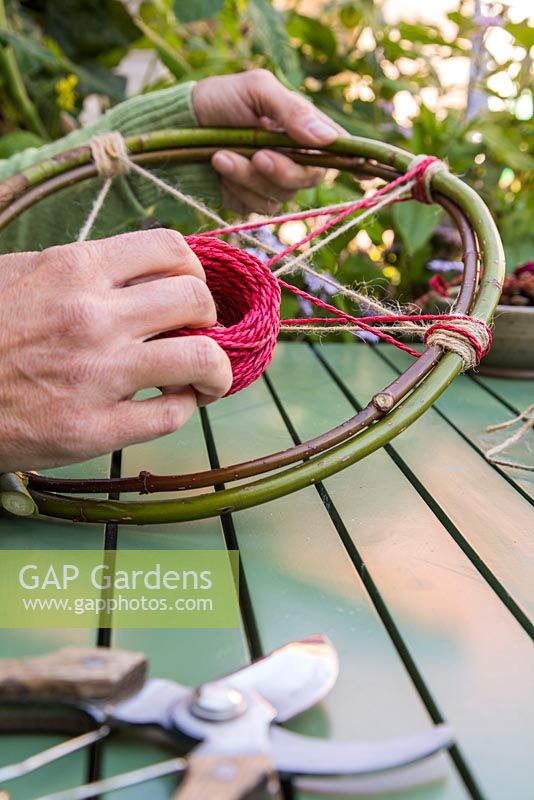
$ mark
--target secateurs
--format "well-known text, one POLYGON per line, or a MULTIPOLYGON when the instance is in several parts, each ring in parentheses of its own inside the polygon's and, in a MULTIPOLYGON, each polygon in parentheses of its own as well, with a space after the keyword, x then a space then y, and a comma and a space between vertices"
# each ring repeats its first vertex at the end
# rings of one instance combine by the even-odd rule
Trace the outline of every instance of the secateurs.
POLYGON ((325 636, 314 636, 284 646, 240 670, 193 689, 165 679, 146 679, 146 658, 141 654, 103 648, 67 648, 41 657, 0 661, 0 730, 8 730, 16 717, 18 730, 46 730, 52 719, 65 719, 74 712, 91 721, 91 730, 21 762, 0 768, 0 785, 102 738, 115 729, 152 730, 184 758, 174 758, 158 764, 53 794, 39 800, 81 800, 171 773, 183 774, 175 797, 181 800, 269 800, 279 795, 279 777, 305 776, 306 790, 357 793, 362 786, 394 788, 425 779, 408 768, 452 744, 451 729, 443 723, 414 736, 377 742, 327 740, 304 736, 286 730, 279 725, 319 702, 333 686, 338 674, 337 652, 325 636), (22 707, 32 709, 30 716, 18 713, 22 707))

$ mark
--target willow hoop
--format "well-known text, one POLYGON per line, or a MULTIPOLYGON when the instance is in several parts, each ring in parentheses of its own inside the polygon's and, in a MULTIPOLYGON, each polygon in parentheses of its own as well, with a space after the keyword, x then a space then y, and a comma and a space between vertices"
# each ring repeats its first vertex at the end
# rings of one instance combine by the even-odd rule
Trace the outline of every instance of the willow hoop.
MULTIPOLYGON (((326 478, 383 446, 424 413, 462 369, 461 357, 430 346, 405 372, 372 399, 362 411, 334 429, 290 449, 236 465, 188 475, 156 476, 146 472, 132 478, 65 480, 30 474, 30 490, 42 515, 88 522, 166 523, 198 519, 247 508, 285 495, 326 478), (172 500, 127 501, 69 497, 57 492, 177 491, 224 484, 273 471, 280 471, 244 485, 172 500)), ((169 162, 205 162, 217 148, 231 148, 248 156, 264 146, 287 153, 296 161, 341 169, 360 175, 392 179, 406 171, 414 155, 390 145, 359 137, 341 138, 328 147, 307 152, 285 135, 253 130, 202 129, 198 130, 168 130, 128 137, 126 143, 133 161, 144 166, 169 162)), ((499 299, 504 273, 504 256, 498 232, 485 204, 471 188, 445 170, 432 177, 433 198, 447 211, 459 229, 464 251, 464 279, 454 310, 489 323, 499 299)), ((85 145, 43 161, 0 183, 0 229, 43 198, 66 187, 96 176, 89 146, 85 145)))

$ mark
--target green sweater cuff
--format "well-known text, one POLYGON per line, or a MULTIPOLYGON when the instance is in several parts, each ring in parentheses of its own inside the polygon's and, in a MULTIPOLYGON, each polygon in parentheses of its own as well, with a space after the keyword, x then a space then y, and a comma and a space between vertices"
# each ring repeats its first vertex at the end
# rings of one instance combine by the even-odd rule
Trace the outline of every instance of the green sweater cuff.
POLYGON ((118 130, 125 136, 173 127, 185 128, 198 126, 192 103, 192 90, 195 82, 189 82, 165 89, 137 96, 126 101, 112 108, 105 116, 108 130, 118 130))
MULTIPOLYGON (((197 128, 198 122, 192 105, 192 90, 195 82, 189 82, 152 93, 137 96, 113 108, 107 115, 106 130, 118 130, 125 136, 169 128, 197 128)), ((220 201, 217 176, 209 164, 196 163, 158 171, 160 175, 166 182, 174 183, 184 192, 199 198, 210 204, 219 205, 220 201)), ((132 176, 127 179, 133 189, 136 199, 144 209, 148 209, 162 199, 162 190, 140 176, 132 176)))

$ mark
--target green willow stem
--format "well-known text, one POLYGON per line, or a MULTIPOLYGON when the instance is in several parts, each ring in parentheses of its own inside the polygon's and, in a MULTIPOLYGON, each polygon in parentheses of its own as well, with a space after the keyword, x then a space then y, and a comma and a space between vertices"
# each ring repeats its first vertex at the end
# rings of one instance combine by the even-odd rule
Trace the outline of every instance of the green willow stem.
MULTIPOLYGON (((8 92, 26 127, 34 133, 44 139, 49 139, 48 135, 35 107, 26 90, 12 47, 0 44, 0 68, 4 76, 8 92)), ((0 0, 0 28, 7 29, 8 25, 5 9, 4 0, 0 0)))
MULTIPOLYGON (((226 489, 178 499, 143 501, 94 500, 85 498, 74 498, 33 491, 33 496, 42 514, 87 522, 166 523, 203 518, 250 507, 272 500, 320 481, 363 458, 388 442, 412 423, 428 409, 462 369, 463 363, 460 357, 448 352, 406 399, 385 417, 354 437, 307 461, 249 483, 226 489)), ((504 273, 504 255, 497 230, 486 206, 472 189, 450 173, 443 171, 435 175, 432 182, 433 189, 451 199, 466 215, 476 235, 484 271, 471 315, 489 323, 499 299, 504 273)), ((131 154, 175 148, 215 147, 294 148, 300 146, 285 135, 255 130, 198 129, 194 130, 169 130, 129 137, 125 142, 131 154)), ((413 155, 391 145, 359 137, 340 138, 320 151, 374 161, 403 172, 409 168, 413 155)), ((83 146, 74 151, 29 167, 23 174, 27 187, 35 187, 47 179, 88 163, 91 159, 89 147, 83 146)))

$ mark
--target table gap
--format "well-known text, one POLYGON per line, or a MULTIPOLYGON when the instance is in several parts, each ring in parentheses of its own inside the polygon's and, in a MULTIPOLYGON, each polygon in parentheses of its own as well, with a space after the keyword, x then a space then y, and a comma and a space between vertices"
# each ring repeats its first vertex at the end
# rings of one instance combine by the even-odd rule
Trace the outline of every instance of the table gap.
MULTIPOLYGON (((254 659, 263 655, 258 627, 255 615, 250 591, 240 556, 239 557, 239 600, 244 630, 251 656, 254 659)), ((200 408, 200 416, 203 435, 211 469, 219 469, 221 465, 217 450, 213 433, 206 408, 200 408)), ((221 526, 227 549, 239 552, 239 547, 234 523, 231 513, 220 515, 221 526)), ((225 489, 225 484, 217 484, 214 491, 221 491, 225 489)))
MULTIPOLYGON (((103 774, 103 764, 105 740, 101 740, 91 745, 87 753, 86 766, 86 781, 90 783, 101 779, 103 774)), ((104 551, 118 551, 118 523, 106 523, 104 537, 104 551)), ((96 646, 110 648, 112 644, 113 628, 104 628, 99 625, 97 631, 96 646)), ((122 451, 118 450, 111 453, 109 478, 116 478, 121 477, 122 451)), ((119 492, 111 492, 107 494, 109 500, 119 500, 119 492)))

